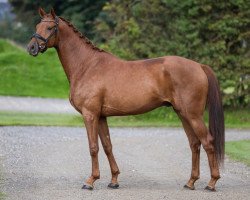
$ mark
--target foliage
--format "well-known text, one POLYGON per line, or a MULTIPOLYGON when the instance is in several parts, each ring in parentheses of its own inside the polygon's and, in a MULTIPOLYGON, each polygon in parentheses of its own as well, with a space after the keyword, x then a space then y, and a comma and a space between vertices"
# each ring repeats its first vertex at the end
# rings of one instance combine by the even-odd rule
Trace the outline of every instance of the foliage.
POLYGON ((250 53, 249 49, 250 43, 250 1, 245 0, 225 1, 210 1, 188 0, 184 1, 176 0, 150 0, 146 1, 134 0, 114 0, 105 4, 99 17, 96 21, 97 41, 102 42, 102 47, 109 51, 113 52, 126 59, 148 58, 166 55, 177 55, 189 58, 211 66, 215 71, 220 81, 223 92, 225 106, 242 107, 249 105, 250 99, 248 95, 250 90, 250 53))
POLYGON ((22 43, 27 42, 32 32, 34 32, 35 25, 39 22, 39 18, 38 11, 39 6, 43 7, 48 13, 52 7, 54 8, 57 14, 63 16, 69 20, 74 24, 82 31, 86 34, 86 36, 92 39, 94 36, 93 27, 93 22, 96 17, 99 13, 107 0, 70 0, 72 1, 54 0, 55 1, 47 0, 39 1, 39 2, 31 0, 9 0, 13 8, 13 10, 16 15, 16 22, 21 22, 22 26, 19 27, 13 26, 12 29, 17 29, 21 31, 21 37, 16 38, 12 38, 22 43))
POLYGON ((46 53, 33 58, 26 52, 22 49, 16 46, 12 45, 4 40, 0 40, 0 72, 1 76, 0 83, 0 95, 28 96, 47 97, 64 97, 64 98, 68 96, 68 85, 67 80, 55 51, 54 49, 49 49, 46 53))
POLYGON ((245 163, 249 166, 250 166, 250 140, 241 140, 243 141, 239 141, 227 142, 226 145, 226 149, 225 147, 226 153, 227 154, 228 154, 230 158, 234 159, 238 161, 241 161, 245 163))

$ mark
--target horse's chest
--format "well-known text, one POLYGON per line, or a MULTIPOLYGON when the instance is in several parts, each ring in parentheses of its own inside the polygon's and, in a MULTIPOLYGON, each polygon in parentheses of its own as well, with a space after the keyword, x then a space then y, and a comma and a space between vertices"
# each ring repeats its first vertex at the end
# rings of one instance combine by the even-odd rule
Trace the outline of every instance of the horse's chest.
POLYGON ((77 87, 71 87, 70 92, 69 100, 71 104, 77 111, 81 113, 82 108, 84 103, 84 98, 85 100, 84 96, 88 96, 83 93, 85 92, 81 92, 78 88, 77 90, 77 87))
POLYGON ((94 107, 100 107, 99 103, 100 104, 98 96, 100 96, 98 91, 92 89, 86 88, 79 88, 75 87, 70 89, 70 95, 69 99, 71 104, 80 114, 83 108, 88 109, 88 108, 90 109, 94 107))
POLYGON ((70 93, 69 100, 72 106, 80 113, 81 113, 81 106, 77 103, 76 98, 73 97, 75 96, 70 93))

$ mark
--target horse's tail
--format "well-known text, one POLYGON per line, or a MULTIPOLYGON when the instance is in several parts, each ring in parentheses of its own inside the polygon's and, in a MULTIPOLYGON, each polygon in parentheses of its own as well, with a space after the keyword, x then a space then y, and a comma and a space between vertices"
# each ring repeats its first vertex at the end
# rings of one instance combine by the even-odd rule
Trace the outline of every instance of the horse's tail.
POLYGON ((224 159, 225 139, 225 134, 224 115, 219 85, 218 81, 212 69, 208 66, 202 65, 202 67, 207 76, 208 80, 208 90, 207 103, 209 114, 209 130, 214 139, 214 145, 216 156, 216 157, 218 164, 222 163, 223 164, 224 159))

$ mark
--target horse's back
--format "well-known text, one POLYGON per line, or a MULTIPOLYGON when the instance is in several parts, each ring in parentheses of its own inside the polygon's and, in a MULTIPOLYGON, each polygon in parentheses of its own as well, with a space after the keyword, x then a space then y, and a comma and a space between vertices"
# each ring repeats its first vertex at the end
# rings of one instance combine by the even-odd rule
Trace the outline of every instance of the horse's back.
POLYGON ((186 58, 177 56, 167 56, 151 59, 142 60, 135 62, 139 70, 145 71, 148 76, 157 83, 158 87, 162 90, 166 87, 166 89, 171 90, 177 90, 181 89, 181 90, 190 88, 197 89, 203 87, 207 87, 207 76, 202 68, 202 64, 186 58))

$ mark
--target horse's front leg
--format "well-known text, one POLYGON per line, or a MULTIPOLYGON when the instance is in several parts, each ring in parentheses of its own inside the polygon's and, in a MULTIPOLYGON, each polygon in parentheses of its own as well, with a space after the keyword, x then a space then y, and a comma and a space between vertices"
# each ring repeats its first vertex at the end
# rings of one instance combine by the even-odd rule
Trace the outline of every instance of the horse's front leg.
POLYGON ((117 189, 119 186, 117 179, 120 172, 113 154, 112 149, 112 145, 110 137, 109 130, 107 122, 106 117, 101 117, 99 121, 99 134, 102 144, 104 150, 109 162, 112 176, 111 183, 107 186, 114 189, 117 189))
POLYGON ((96 180, 100 178, 99 164, 98 159, 98 153, 99 149, 98 142, 98 130, 99 116, 96 114, 87 110, 85 110, 81 113, 83 114, 84 122, 86 127, 88 138, 89 145, 89 149, 92 161, 92 173, 91 175, 86 181, 82 188, 83 189, 87 189, 91 190, 93 189, 93 185, 96 180))

